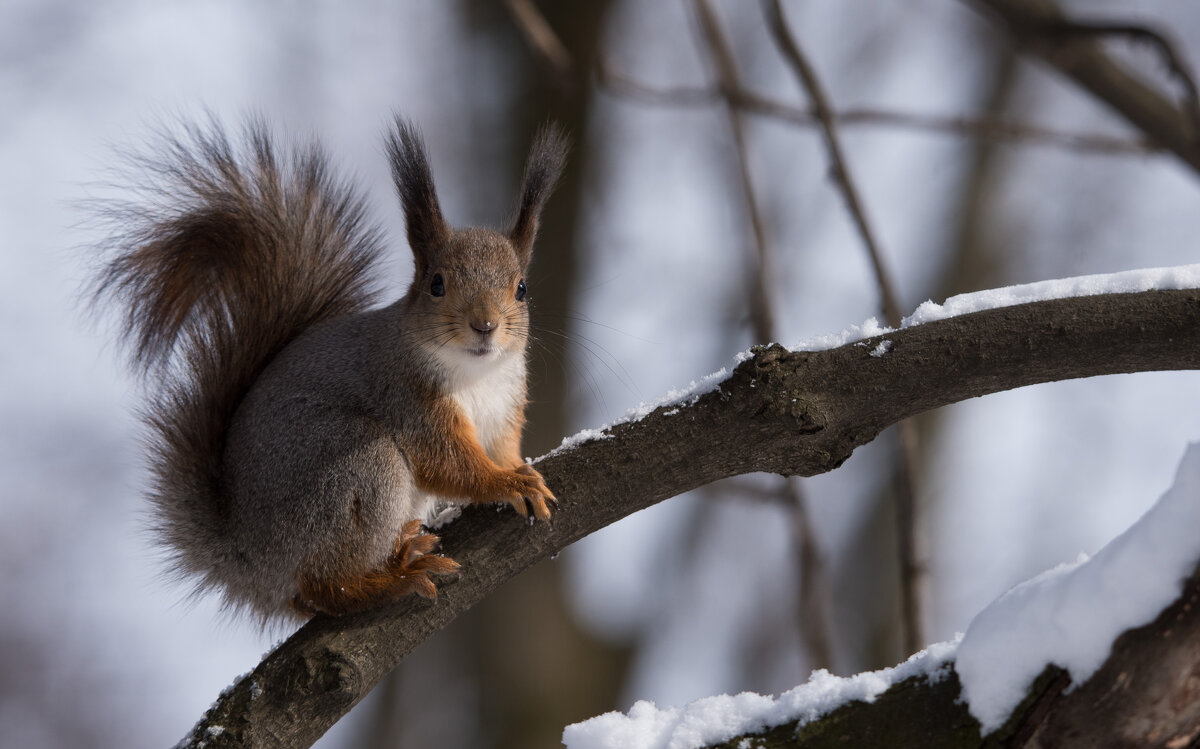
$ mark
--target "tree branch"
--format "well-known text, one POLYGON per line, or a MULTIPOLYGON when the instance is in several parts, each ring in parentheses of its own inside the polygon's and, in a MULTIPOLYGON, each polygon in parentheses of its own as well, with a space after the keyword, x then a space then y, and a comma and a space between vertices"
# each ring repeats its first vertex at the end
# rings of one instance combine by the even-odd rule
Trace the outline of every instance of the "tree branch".
POLYGON ((855 181, 851 173, 841 145, 840 134, 832 118, 833 108, 817 73, 788 27, 779 0, 762 0, 768 27, 776 44, 808 95, 819 123, 832 173, 867 251, 881 296, 881 307, 889 325, 898 326, 902 315, 899 302, 888 271, 884 263, 878 241, 868 219, 855 181))
POLYGON ((1139 27, 1139 37, 1152 36, 1160 41, 1158 46, 1168 58, 1174 77, 1183 82, 1185 106, 1181 107, 1157 90, 1147 85, 1106 53, 1101 38, 1105 34, 1129 34, 1130 25, 1080 24, 1068 18, 1053 0, 965 0, 976 8, 985 8, 1006 27, 1018 45, 1046 61, 1113 108, 1128 121, 1196 170, 1200 170, 1200 142, 1196 119, 1195 85, 1164 36, 1139 27))
POLYGON ((941 680, 932 682, 920 676, 897 683, 870 702, 850 702, 804 726, 795 721, 715 745, 712 749, 854 746, 900 749, 1015 749, 1041 747, 1087 747, 1091 749, 1123 749, 1127 747, 1194 747, 1200 718, 1200 686, 1195 683, 1194 670, 1200 659, 1200 572, 1199 568, 1185 583, 1182 595, 1149 624, 1127 631, 1117 638, 1105 664, 1083 684, 1068 692, 1070 676, 1058 666, 1049 666, 1028 688, 1024 699, 1002 727, 986 737, 980 737, 980 726, 961 699, 961 684, 951 662, 945 665, 941 680))
POLYGON ((557 85, 569 92, 574 86, 574 64, 571 54, 532 0, 503 0, 517 27, 533 51, 534 50, 554 76, 557 85))
MULTIPOLYGON (((1080 152, 1113 155, 1149 155, 1161 152, 1161 146, 1145 138, 1115 137, 1099 133, 1076 133, 1056 130, 987 115, 948 116, 867 108, 856 108, 832 111, 829 117, 842 128, 867 126, 900 128, 996 141, 1056 147, 1080 152)), ((744 111, 799 126, 819 126, 814 110, 781 102, 744 88, 726 93, 716 87, 684 87, 662 88, 646 85, 615 70, 601 57, 594 63, 594 75, 598 86, 612 94, 650 105, 677 107, 711 106, 725 98, 744 111)))
MULTIPOLYGON (((464 565, 461 578, 444 583, 436 603, 412 596, 362 614, 339 618, 316 616, 223 694, 181 746, 309 746, 419 644, 509 578, 585 536, 647 506, 718 479, 756 471, 809 476, 834 469, 887 426, 917 413, 982 395, 1043 382, 1099 375, 1170 369, 1200 369, 1200 289, 1105 295, 1039 302, 974 313, 906 329, 827 351, 791 352, 777 346, 757 350, 714 389, 686 403, 657 408, 643 419, 606 428, 604 436, 551 454, 535 463, 563 504, 552 522, 528 527, 509 511, 474 506, 441 531, 445 552, 464 565), (893 343, 889 352, 876 358, 869 353, 884 337, 893 343)), ((513 642, 513 648, 538 648, 538 642, 513 642)))
MULTIPOLYGON (((739 179, 748 219, 754 237, 755 271, 750 274, 751 283, 746 296, 749 305, 754 337, 758 340, 775 341, 774 296, 772 283, 775 279, 774 258, 767 235, 766 224, 757 196, 750 171, 749 149, 742 114, 733 102, 730 93, 725 93, 726 111, 735 148, 739 179)), ((723 92, 739 91, 741 87, 731 45, 721 29, 715 11, 707 0, 695 0, 693 4, 705 49, 716 70, 719 89, 723 92)))

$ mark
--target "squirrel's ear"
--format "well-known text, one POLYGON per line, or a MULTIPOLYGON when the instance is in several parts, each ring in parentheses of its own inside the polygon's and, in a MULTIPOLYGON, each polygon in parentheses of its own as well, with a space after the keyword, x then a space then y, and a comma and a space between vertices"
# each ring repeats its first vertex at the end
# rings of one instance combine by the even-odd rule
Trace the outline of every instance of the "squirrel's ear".
POLYGON ((509 236, 517 251, 520 261, 527 265, 531 256, 533 243, 537 232, 540 213, 562 172, 569 146, 568 138, 557 124, 548 123, 540 128, 535 138, 526 164, 518 209, 509 236))
POLYGON ((417 274, 421 273, 430 261, 432 252, 446 242, 449 232, 440 209, 424 143, 417 128, 403 117, 397 116, 394 131, 388 135, 387 150, 393 178, 405 215, 408 240, 417 262, 417 274))

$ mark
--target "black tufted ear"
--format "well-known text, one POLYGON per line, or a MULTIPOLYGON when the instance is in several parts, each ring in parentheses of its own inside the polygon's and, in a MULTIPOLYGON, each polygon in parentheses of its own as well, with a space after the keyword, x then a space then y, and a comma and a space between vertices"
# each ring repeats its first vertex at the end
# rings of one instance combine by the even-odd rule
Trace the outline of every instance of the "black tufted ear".
POLYGON ((523 183, 516 217, 508 235, 517 251, 520 262, 527 266, 531 256, 533 243, 537 233, 540 213, 546 201, 552 192, 564 166, 569 144, 567 137, 557 124, 549 123, 542 126, 535 137, 525 168, 523 183))
POLYGON ((441 213, 424 143, 417 128, 405 118, 397 116, 394 131, 388 135, 387 148, 393 179, 405 213, 407 236, 414 255, 418 275, 426 269, 434 252, 445 243, 450 233, 441 213))

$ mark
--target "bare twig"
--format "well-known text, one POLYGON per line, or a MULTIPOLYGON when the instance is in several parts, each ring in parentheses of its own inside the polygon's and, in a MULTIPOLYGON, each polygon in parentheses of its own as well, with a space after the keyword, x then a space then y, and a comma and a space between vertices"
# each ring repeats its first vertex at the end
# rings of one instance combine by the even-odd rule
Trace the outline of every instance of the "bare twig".
POLYGON ((883 312, 890 326, 899 327, 901 320, 901 311, 889 273, 886 269, 876 237, 864 210, 857 186, 849 170, 841 144, 839 132, 832 118, 833 109, 815 70, 788 29, 778 0, 763 0, 770 31, 780 50, 793 69, 809 96, 829 155, 833 175, 845 200, 855 225, 868 252, 882 299, 883 312))
POLYGON ((745 123, 726 93, 739 90, 737 65, 733 58, 733 51, 708 0, 695 0, 696 15, 709 56, 716 68, 719 89, 726 103, 725 107, 738 156, 738 174, 754 239, 755 256, 758 271, 751 275, 751 288, 748 298, 752 323, 757 340, 763 343, 775 342, 774 295, 769 279, 774 278, 773 261, 767 242, 767 224, 763 220, 750 171, 750 150, 746 144, 745 123))
POLYGON ((529 44, 545 62, 557 80, 567 85, 573 78, 574 65, 570 53, 541 13, 531 0, 503 0, 518 28, 529 44))
MULTIPOLYGON (((1071 133, 983 115, 965 116, 947 116, 865 108, 832 111, 829 118, 841 128, 869 126, 903 128, 957 136, 1053 147, 1075 151, 1113 155, 1145 155, 1158 152, 1162 149, 1147 138, 1134 139, 1095 133, 1071 133)), ((707 106, 726 100, 744 111, 801 126, 820 126, 815 111, 775 100, 745 88, 723 93, 718 87, 681 87, 661 88, 646 85, 612 69, 610 65, 598 58, 595 67, 597 84, 610 93, 649 105, 680 107, 707 106)))
POLYGON ((1200 95, 1195 80, 1181 54, 1177 52, 1175 44, 1162 32, 1144 25, 1124 22, 1067 21, 1046 22, 1036 29, 1036 33, 1041 33, 1049 37, 1124 37, 1132 41, 1145 43, 1155 49, 1165 62, 1169 74, 1183 88, 1183 104, 1192 126, 1194 138, 1200 138, 1200 95))
POLYGON ((828 575, 824 559, 819 549, 803 485, 799 477, 784 478, 784 497, 790 510, 793 526, 794 547, 798 556, 797 566, 800 572, 799 596, 796 615, 801 624, 805 646, 812 668, 833 668, 833 651, 829 609, 830 593, 828 575))
POLYGON ((603 54, 598 54, 593 65, 593 74, 598 86, 611 93, 648 104, 670 106, 708 106, 721 101, 723 92, 717 87, 680 87, 666 88, 651 86, 642 83, 614 69, 605 59, 603 54))
POLYGON ((900 568, 901 613, 903 624, 903 643, 906 654, 914 653, 927 646, 924 611, 928 596, 928 579, 922 530, 919 521, 918 490, 921 485, 919 470, 920 460, 918 431, 915 420, 906 420, 895 425, 900 453, 897 462, 898 474, 895 481, 896 495, 896 517, 897 551, 900 568))
MULTIPOLYGON (((754 234, 756 255, 755 272, 751 274, 749 300, 754 339, 761 342, 772 342, 778 340, 771 281, 774 277, 774 259, 770 249, 765 220, 755 192, 749 166, 749 151, 741 112, 732 99, 732 94, 742 89, 732 49, 708 0, 695 0, 696 12, 706 49, 717 71, 719 90, 723 95, 736 149, 742 191, 745 197, 748 216, 754 234)), ((816 538, 802 488, 797 479, 786 479, 781 486, 781 493, 792 514, 799 572, 798 619, 809 661, 812 668, 831 667, 832 661, 824 564, 816 545, 816 538)))
POLYGON ((760 343, 768 343, 777 341, 773 315, 773 293, 769 280, 774 278, 773 259, 769 250, 766 229, 750 173, 749 155, 743 118, 726 94, 740 89, 739 78, 731 47, 708 0, 695 0, 694 5, 705 45, 717 73, 719 88, 726 102, 726 109, 737 154, 738 171, 749 220, 752 227, 758 272, 751 275, 753 287, 748 297, 755 336, 760 343))
MULTIPOLYGON (((891 327, 900 327, 901 313, 893 282, 883 260, 882 253, 844 156, 837 127, 832 118, 832 107, 816 72, 787 26, 779 0, 764 0, 763 4, 771 33, 784 57, 791 65, 808 94, 818 120, 836 181, 869 255, 880 293, 883 312, 891 327)), ((919 541, 917 515, 917 486, 918 436, 914 422, 904 421, 897 425, 900 452, 896 490, 898 549, 900 560, 901 609, 903 628, 903 643, 907 653, 915 652, 925 645, 923 606, 927 581, 919 541)))
POLYGON ((1111 58, 1094 34, 1046 35, 1045 28, 1062 28, 1063 24, 1076 25, 1053 0, 964 0, 969 6, 988 8, 1007 28, 1018 44, 1057 68, 1099 99, 1107 103, 1127 120, 1164 148, 1172 152, 1196 171, 1200 171, 1200 144, 1197 139, 1194 113, 1188 113, 1111 58))
POLYGON ((803 635, 803 644, 812 668, 833 668, 833 650, 829 616, 830 600, 829 580, 824 559, 820 552, 810 515, 807 511, 809 503, 802 481, 795 477, 784 478, 782 484, 767 484, 760 480, 743 480, 737 477, 720 482, 741 499, 782 506, 790 514, 794 552, 796 556, 796 567, 799 573, 799 594, 796 600, 796 617, 803 635))

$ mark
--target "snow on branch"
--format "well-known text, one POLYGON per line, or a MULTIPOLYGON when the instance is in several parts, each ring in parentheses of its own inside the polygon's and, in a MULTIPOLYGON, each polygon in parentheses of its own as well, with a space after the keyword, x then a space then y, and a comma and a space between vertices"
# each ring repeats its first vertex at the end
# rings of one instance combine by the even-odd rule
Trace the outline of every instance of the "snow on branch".
POLYGON ((637 702, 627 714, 612 712, 565 728, 566 749, 698 749, 723 743, 759 747, 767 735, 816 737, 836 732, 847 746, 868 744, 869 732, 889 737, 889 746, 980 746, 991 733, 1007 739, 1040 731, 1047 746, 1059 745, 1048 737, 1067 734, 1077 746, 1100 746, 1104 737, 1115 737, 1121 746, 1190 746, 1200 717, 1200 700, 1190 682, 1200 644, 1200 612, 1194 605, 1200 548, 1200 445, 1194 442, 1183 457, 1171 489, 1131 527, 1091 557, 1057 567, 1011 589, 978 614, 960 640, 931 646, 897 667, 840 678, 819 669, 804 683, 775 698, 751 693, 708 697, 680 708, 658 708, 651 702, 637 702), (914 709, 935 717, 933 738, 913 715, 914 709), (1035 709, 1053 699, 1068 703, 1052 712, 1035 709), (1155 708, 1164 715, 1148 721, 1140 708, 1155 708), (1117 638, 1140 627, 1142 637, 1117 638), (1173 637, 1172 650, 1154 647, 1173 637), (917 743, 904 742, 905 734, 915 734, 917 743))
MULTIPOLYGON (((1110 294, 1125 294, 1156 290, 1177 290, 1200 289, 1200 264, 1130 270, 1106 274, 1097 274, 1041 281, 954 295, 940 304, 930 301, 920 304, 912 314, 903 318, 900 329, 983 311, 1043 301, 1110 294)), ((672 390, 656 401, 639 404, 614 423, 587 429, 564 439, 561 445, 543 458, 551 456, 590 440, 607 438, 613 426, 637 421, 661 407, 673 416, 674 407, 693 403, 703 394, 717 389, 732 374, 731 366, 692 381, 685 387, 672 390)), ((865 341, 872 338, 871 357, 881 357, 893 348, 888 335, 896 331, 872 316, 862 323, 850 326, 837 333, 822 335, 796 342, 788 347, 793 351, 824 351, 851 344, 866 346, 865 341)), ((735 354, 733 365, 738 365, 753 357, 753 350, 735 354)))
POLYGON ((222 695, 181 746, 309 746, 415 647, 514 575, 587 535, 645 507, 718 479, 758 471, 807 476, 835 469, 858 447, 901 419, 973 397, 1037 383, 1098 375, 1174 369, 1200 369, 1200 289, 1186 288, 1048 299, 977 311, 915 325, 822 350, 790 351, 774 344, 745 354, 731 372, 614 425, 535 462, 562 504, 551 523, 528 527, 509 511, 473 506, 441 530, 444 551, 463 565, 461 577, 442 584, 437 602, 411 597, 346 618, 316 616, 222 695))

